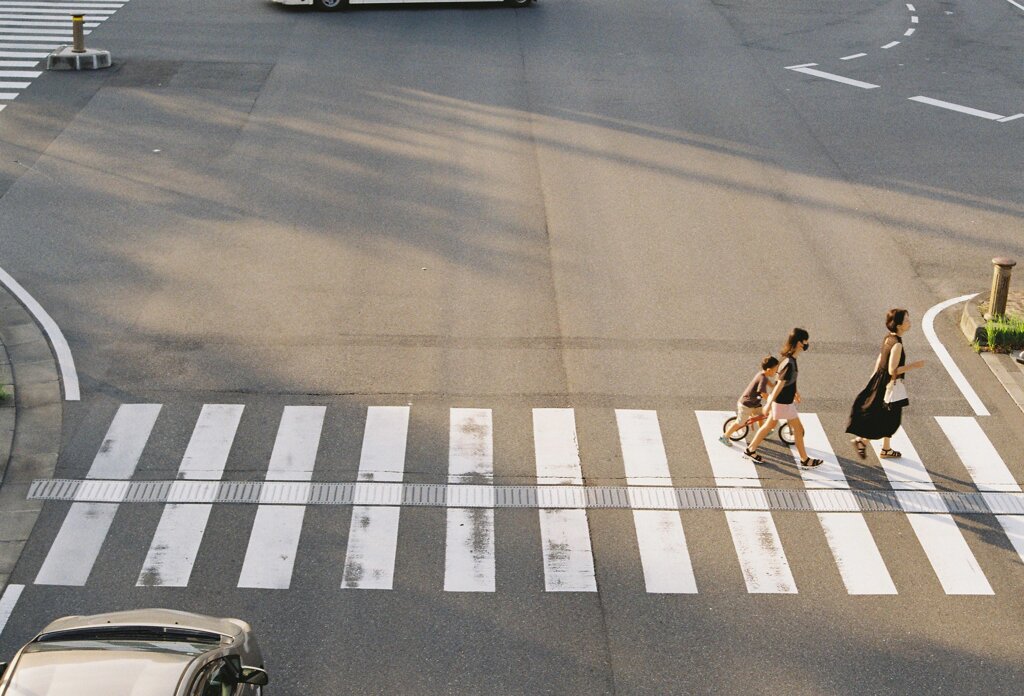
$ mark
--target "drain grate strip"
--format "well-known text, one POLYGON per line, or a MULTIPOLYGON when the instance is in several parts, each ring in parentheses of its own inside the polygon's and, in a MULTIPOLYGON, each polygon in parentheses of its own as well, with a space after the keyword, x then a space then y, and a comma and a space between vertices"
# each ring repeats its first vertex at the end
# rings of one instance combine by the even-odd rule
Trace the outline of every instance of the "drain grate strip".
POLYGON ((821 489, 681 488, 657 486, 580 486, 558 485, 519 486, 366 482, 246 481, 207 481, 203 480, 135 481, 39 479, 32 482, 27 498, 39 500, 112 503, 217 503, 234 504, 412 506, 431 507, 593 509, 718 510, 773 510, 803 512, 884 512, 1024 515, 1024 492, 959 492, 821 489))

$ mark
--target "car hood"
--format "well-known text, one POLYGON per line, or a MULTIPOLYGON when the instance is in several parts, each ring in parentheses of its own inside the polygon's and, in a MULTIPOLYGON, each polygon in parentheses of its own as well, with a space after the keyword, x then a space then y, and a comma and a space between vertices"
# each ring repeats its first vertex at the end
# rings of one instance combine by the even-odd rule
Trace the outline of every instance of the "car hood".
POLYGON ((212 632, 233 637, 239 636, 248 626, 239 620, 219 618, 187 612, 174 610, 152 608, 115 612, 85 616, 68 616, 54 621, 45 627, 41 633, 99 627, 125 625, 158 626, 171 628, 176 627, 212 632))
POLYGON ((37 696, 43 694, 50 696, 170 696, 175 693, 183 673, 193 659, 193 655, 106 649, 65 649, 21 654, 14 674, 10 676, 4 694, 14 696, 37 696))

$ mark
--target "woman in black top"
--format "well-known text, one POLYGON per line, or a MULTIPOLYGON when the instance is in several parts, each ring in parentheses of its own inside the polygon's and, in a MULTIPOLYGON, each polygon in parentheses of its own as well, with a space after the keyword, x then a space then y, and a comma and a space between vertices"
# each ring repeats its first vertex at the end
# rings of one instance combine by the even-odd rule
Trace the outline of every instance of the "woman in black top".
POLYGON ((763 412, 769 417, 755 435, 744 454, 756 462, 760 462, 764 459, 756 451, 759 445, 775 427, 780 419, 788 422, 792 430, 800 460, 800 467, 811 468, 821 465, 822 460, 808 457, 804 443, 804 432, 796 406, 801 400, 797 385, 798 368, 796 358, 800 353, 809 349, 809 333, 801 328, 794 328, 781 351, 785 358, 779 367, 777 383, 768 398, 763 412))
POLYGON ((885 320, 889 332, 884 339, 870 379, 866 387, 857 396, 852 407, 846 432, 856 436, 851 440, 860 458, 865 459, 867 440, 882 439, 882 447, 879 456, 883 458, 899 458, 901 453, 892 449, 890 437, 900 428, 903 407, 908 404, 908 400, 887 404, 884 399, 887 386, 892 382, 903 379, 907 371, 920 368, 925 364, 923 360, 907 365, 901 337, 911 326, 908 310, 900 308, 890 309, 885 320))

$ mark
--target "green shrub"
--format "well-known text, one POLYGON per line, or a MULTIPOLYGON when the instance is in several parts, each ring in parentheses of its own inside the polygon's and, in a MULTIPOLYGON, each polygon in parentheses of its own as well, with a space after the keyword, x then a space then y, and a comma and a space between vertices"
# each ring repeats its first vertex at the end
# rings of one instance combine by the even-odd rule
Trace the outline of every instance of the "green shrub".
POLYGON ((1024 348, 1024 317, 1012 316, 1004 316, 995 318, 985 324, 988 347, 993 350, 1008 350, 1024 348))

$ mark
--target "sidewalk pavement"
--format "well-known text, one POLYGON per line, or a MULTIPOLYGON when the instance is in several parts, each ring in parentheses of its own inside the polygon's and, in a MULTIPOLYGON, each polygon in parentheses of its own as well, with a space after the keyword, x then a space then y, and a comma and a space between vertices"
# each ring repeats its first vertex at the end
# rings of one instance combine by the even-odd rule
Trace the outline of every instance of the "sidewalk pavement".
POLYGON ((14 296, 0 285, 0 385, 4 385, 11 397, 0 402, 0 589, 5 587, 42 507, 41 502, 27 499, 28 488, 33 479, 52 477, 60 450, 63 409, 62 393, 56 364, 50 345, 32 317, 14 296))

